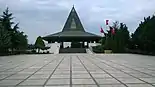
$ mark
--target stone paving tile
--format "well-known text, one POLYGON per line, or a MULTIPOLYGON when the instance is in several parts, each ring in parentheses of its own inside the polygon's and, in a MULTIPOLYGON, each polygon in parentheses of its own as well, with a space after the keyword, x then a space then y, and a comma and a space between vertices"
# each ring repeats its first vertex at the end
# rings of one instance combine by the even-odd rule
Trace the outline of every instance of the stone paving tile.
POLYGON ((133 77, 129 75, 124 73, 110 73, 111 75, 117 78, 131 78, 133 77))
POLYGON ((61 73, 57 72, 54 72, 53 75, 70 75, 70 72, 59 72, 61 73))
POLYGON ((64 78, 70 78, 70 75, 68 74, 61 74, 57 75, 59 74, 54 74, 54 76, 53 74, 51 78, 53 79, 56 78, 61 78, 59 79, 64 78))
POLYGON ((145 81, 150 83, 155 84, 155 78, 139 78, 145 81))
POLYGON ((127 73, 135 74, 140 73, 138 71, 130 70, 121 70, 127 73))
POLYGON ((100 78, 104 79, 108 78, 112 78, 110 75, 106 74, 90 74, 95 78, 100 78))
POLYGON ((70 85, 55 85, 53 86, 43 86, 46 87, 70 87, 70 85))
POLYGON ((27 85, 25 86, 21 85, 19 86, 15 86, 18 87, 44 87, 42 86, 38 86, 40 85, 35 86, 31 86, 27 85))
POLYGON ((62 72, 58 71, 55 71, 54 75, 55 74, 69 74, 71 72, 69 71, 60 71, 62 72))
POLYGON ((53 72, 51 71, 43 71, 39 70, 41 71, 36 72, 36 74, 49 74, 53 72))
POLYGON ((109 85, 100 85, 100 87, 126 87, 126 86, 119 84, 113 84, 109 85))
POLYGON ((0 80, 1 80, 11 75, 5 74, 1 74, 0 76, 0 80))
POLYGON ((97 85, 74 85, 71 87, 97 87, 97 85))
POLYGON ((5 86, 11 86, 9 85, 14 86, 22 81, 23 80, 4 80, 0 81, 0 87, 5 86))
POLYGON ((18 80, 19 79, 20 80, 21 78, 21 80, 26 78, 30 75, 28 74, 16 74, 11 76, 5 79, 7 79, 12 80, 10 79, 14 80, 18 80))
POLYGON ((21 55, 4 57, 0 57, 1 61, 0 62, 0 87, 44 87, 57 87, 71 87, 69 86, 76 87, 99 87, 97 86, 104 87, 127 87, 123 84, 125 84, 129 87, 151 87, 155 86, 155 65, 154 60, 155 62, 155 57, 149 56, 138 55, 130 54, 94 54, 90 55, 86 54, 65 54, 53 55, 49 54, 51 55, 21 55), (57 66, 57 65, 60 61, 63 57, 64 58, 61 63, 57 66))
POLYGON ((36 71, 31 71, 33 72, 29 71, 29 72, 22 71, 17 73, 18 74, 31 74, 35 72, 36 71))
POLYGON ((72 79, 72 84, 95 84, 95 82, 91 79, 72 79))
POLYGON ((84 71, 86 69, 82 68, 74 68, 71 70, 76 71, 84 71))
POLYGON ((26 69, 22 72, 34 72, 38 70, 40 68, 29 68, 27 69, 26 69))
POLYGON ((46 85, 69 85, 70 83, 70 79, 49 79, 49 80, 46 85))
POLYGON ((107 74, 103 71, 90 71, 91 74, 107 74))
POLYGON ((102 85, 100 84, 120 84, 120 82, 112 78, 113 79, 95 79, 98 83, 98 84, 102 85))
POLYGON ((80 73, 82 74, 72 74, 72 78, 74 79, 75 78, 86 78, 91 79, 91 76, 88 74, 83 73, 85 74, 80 73))
POLYGON ((149 84, 127 84, 128 87, 155 87, 149 84))
POLYGON ((86 71, 72 71, 72 73, 89 73, 86 71))
POLYGON ((43 85, 46 79, 42 80, 44 79, 32 80, 28 80, 30 79, 26 80, 20 84, 19 83, 19 87, 21 85, 28 86, 26 85, 34 86, 39 85, 43 85))
POLYGON ((151 78, 152 76, 142 73, 131 73, 129 74, 139 78, 151 78))
POLYGON ((128 83, 146 83, 138 79, 134 78, 116 78, 122 82, 127 84, 128 83))
POLYGON ((27 79, 34 80, 43 79, 47 79, 49 76, 49 74, 35 74, 33 75, 27 79))
POLYGON ((4 72, 0 72, 0 75, 6 74, 10 75, 16 73, 18 71, 6 71, 4 72))

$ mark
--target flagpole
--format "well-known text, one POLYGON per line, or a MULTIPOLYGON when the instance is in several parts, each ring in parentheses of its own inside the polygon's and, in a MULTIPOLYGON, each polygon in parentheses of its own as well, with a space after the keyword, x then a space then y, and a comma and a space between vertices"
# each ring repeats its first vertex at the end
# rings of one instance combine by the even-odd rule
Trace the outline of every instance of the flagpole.
MULTIPOLYGON (((106 30, 110 29, 109 28, 109 20, 104 21, 107 23, 105 23, 106 25, 106 30)), ((107 46, 108 34, 108 32, 105 36, 105 42, 107 46)), ((109 50, 109 47, 108 48, 109 50)))

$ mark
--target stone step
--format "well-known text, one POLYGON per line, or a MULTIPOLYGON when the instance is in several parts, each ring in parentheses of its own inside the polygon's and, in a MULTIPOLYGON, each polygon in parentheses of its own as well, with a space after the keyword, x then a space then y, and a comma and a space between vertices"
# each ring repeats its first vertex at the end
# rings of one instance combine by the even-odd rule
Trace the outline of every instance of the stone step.
POLYGON ((86 53, 86 49, 84 48, 60 48, 59 53, 86 53))

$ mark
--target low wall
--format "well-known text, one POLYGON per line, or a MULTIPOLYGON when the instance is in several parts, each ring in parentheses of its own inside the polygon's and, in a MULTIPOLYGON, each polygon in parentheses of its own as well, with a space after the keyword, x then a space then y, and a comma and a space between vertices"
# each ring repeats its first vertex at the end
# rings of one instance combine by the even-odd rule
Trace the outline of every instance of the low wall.
POLYGON ((50 47, 51 48, 47 50, 51 53, 58 54, 59 54, 60 44, 61 43, 50 43, 45 46, 48 46, 50 47))
POLYGON ((86 49, 84 48, 61 48, 59 51, 59 53, 86 53, 86 49))

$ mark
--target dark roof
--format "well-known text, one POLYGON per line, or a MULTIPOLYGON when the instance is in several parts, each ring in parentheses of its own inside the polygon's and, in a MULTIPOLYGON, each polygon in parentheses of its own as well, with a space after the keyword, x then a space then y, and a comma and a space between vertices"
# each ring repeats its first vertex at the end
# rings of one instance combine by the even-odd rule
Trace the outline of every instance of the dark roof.
POLYGON ((65 32, 60 32, 56 33, 46 36, 47 37, 62 37, 60 36, 67 37, 99 37, 101 36, 97 35, 87 32, 79 31, 74 32, 76 31, 63 31, 65 32))
POLYGON ((74 7, 73 7, 69 15, 62 31, 60 32, 49 35, 48 35, 42 38, 46 38, 59 37, 101 37, 101 36, 90 33, 85 31, 81 22, 74 7))
POLYGON ((81 22, 75 9, 74 6, 73 7, 68 17, 66 22, 62 31, 85 31, 81 22), (71 27, 73 20, 74 19, 76 25, 76 29, 71 28, 71 27))

